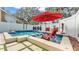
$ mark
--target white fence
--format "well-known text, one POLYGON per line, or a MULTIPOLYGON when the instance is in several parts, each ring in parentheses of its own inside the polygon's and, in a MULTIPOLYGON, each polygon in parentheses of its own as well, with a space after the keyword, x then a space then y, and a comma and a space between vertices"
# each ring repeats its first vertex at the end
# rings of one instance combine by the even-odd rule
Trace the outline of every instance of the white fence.
POLYGON ((13 31, 19 30, 17 31, 22 30, 33 30, 33 25, 29 25, 23 24, 25 25, 22 24, 12 23, 0 22, 0 32, 4 32, 13 31))
POLYGON ((10 31, 15 30, 23 30, 23 25, 21 24, 12 23, 0 22, 0 32, 10 31))
MULTIPOLYGON (((0 32, 5 32, 14 31, 27 30, 33 30, 33 26, 37 26, 35 27, 39 26, 41 25, 39 25, 32 25, 26 24, 28 25, 24 24, 23 26, 23 24, 11 23, 4 22, 0 22, 0 32)), ((45 30, 45 25, 44 24, 42 25, 41 26, 43 31, 45 30)))

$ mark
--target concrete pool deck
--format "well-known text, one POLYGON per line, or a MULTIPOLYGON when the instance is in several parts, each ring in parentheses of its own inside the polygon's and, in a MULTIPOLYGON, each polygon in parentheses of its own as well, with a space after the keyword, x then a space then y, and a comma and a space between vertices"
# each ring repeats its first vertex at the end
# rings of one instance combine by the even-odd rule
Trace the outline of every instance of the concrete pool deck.
POLYGON ((20 43, 16 42, 15 42, 7 44, 5 45, 7 46, 1 45, 0 46, 0 51, 45 51, 45 49, 41 48, 40 47, 33 44, 27 41, 23 42, 20 43))
MULTIPOLYGON (((47 41, 43 39, 37 38, 36 37, 28 36, 28 35, 27 36, 18 36, 18 37, 16 37, 16 42, 15 43, 17 43, 17 44, 14 44, 14 46, 13 45, 9 47, 7 45, 11 45, 12 43, 7 44, 5 46, 3 45, 4 46, 4 49, 6 47, 6 50, 8 50, 8 51, 18 51, 18 50, 20 51, 20 50, 23 50, 24 49, 24 50, 29 50, 32 51, 33 50, 33 51, 44 51, 44 50, 48 50, 48 51, 73 51, 73 49, 68 37, 63 37, 62 40, 60 44, 57 44, 58 43, 50 42, 50 41, 47 41), (32 44, 32 46, 31 47, 28 47, 29 44, 32 44), (20 42, 20 41, 23 41, 23 42, 20 42), (25 44, 24 42, 26 42, 25 44), (28 42, 30 42, 28 43, 28 42), (18 43, 19 42, 19 43, 18 43), (27 45, 28 44, 28 45, 27 45), (28 47, 28 48, 27 47, 28 47)), ((9 35, 5 35, 8 39, 10 38, 9 35)), ((14 42, 13 43, 14 43, 14 42)), ((2 46, 2 45, 1 45, 2 46)), ((1 49, 2 50, 2 49, 1 49)), ((4 50, 5 50, 5 49, 4 50)))
POLYGON ((5 42, 4 38, 3 33, 0 33, 0 45, 3 44, 5 44, 5 42))

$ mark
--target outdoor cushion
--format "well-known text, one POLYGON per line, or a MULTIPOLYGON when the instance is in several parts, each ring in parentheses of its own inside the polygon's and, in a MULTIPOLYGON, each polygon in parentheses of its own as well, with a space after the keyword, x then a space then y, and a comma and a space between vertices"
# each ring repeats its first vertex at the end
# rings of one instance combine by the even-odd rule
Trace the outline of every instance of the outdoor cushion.
POLYGON ((48 27, 44 30, 49 31, 50 31, 50 27, 48 27))
POLYGON ((50 40, 50 36, 48 34, 44 34, 43 36, 43 40, 44 39, 49 41, 50 40))
POLYGON ((50 36, 55 36, 56 32, 58 32, 58 28, 53 29, 50 33, 50 36))

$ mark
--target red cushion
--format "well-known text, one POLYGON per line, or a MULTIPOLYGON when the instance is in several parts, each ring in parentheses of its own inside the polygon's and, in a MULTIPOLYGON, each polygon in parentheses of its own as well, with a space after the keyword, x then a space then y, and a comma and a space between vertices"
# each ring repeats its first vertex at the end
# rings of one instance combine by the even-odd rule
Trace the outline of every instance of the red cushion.
POLYGON ((56 28, 50 32, 50 36, 54 36, 56 33, 57 31, 58 33, 58 28, 56 28))
POLYGON ((49 41, 50 40, 50 36, 46 34, 44 34, 43 37, 44 39, 49 41))
POLYGON ((44 30, 49 31, 50 29, 50 27, 48 27, 44 30))

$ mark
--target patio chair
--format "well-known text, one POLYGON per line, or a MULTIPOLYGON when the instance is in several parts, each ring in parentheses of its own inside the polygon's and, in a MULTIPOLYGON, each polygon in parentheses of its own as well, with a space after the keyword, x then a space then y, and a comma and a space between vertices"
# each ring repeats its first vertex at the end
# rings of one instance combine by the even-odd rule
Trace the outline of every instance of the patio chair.
POLYGON ((49 34, 51 35, 49 36, 56 36, 54 35, 58 32, 58 28, 54 28, 56 29, 51 30, 49 34))
POLYGON ((58 28, 55 28, 55 29, 50 32, 50 33, 42 35, 42 38, 49 41, 52 36, 55 36, 56 32, 58 32, 58 28))
POLYGON ((45 28, 45 31, 50 31, 50 27, 46 27, 48 28, 45 28))
POLYGON ((42 27, 40 25, 39 29, 42 30, 42 27))
POLYGON ((42 34, 42 38, 49 41, 50 40, 50 36, 48 34, 44 34, 43 36, 42 34))
POLYGON ((33 26, 33 30, 35 30, 35 26, 33 26))

